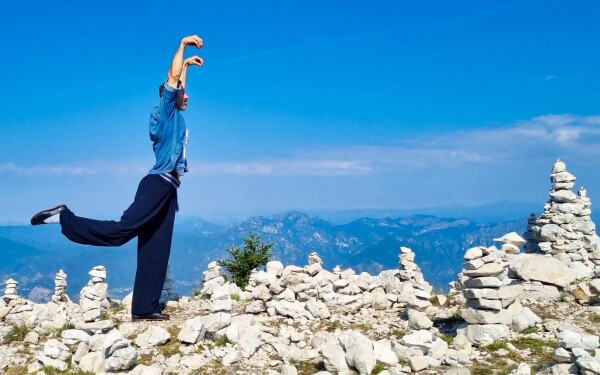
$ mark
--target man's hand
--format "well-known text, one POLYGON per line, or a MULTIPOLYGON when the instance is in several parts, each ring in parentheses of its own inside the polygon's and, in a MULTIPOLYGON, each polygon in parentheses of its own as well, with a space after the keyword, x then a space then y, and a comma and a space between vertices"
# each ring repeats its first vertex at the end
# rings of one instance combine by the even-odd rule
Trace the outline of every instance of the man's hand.
POLYGON ((194 46, 199 49, 202 48, 203 42, 201 38, 200 38, 196 35, 191 35, 193 36, 188 36, 183 38, 181 42, 183 45, 188 46, 194 46))
POLYGON ((195 65, 200 67, 203 66, 203 59, 197 56, 193 56, 188 58, 184 61, 184 66, 186 67, 190 65, 195 65))
POLYGON ((167 79, 168 84, 176 88, 180 80, 182 85, 185 88, 186 69, 188 65, 193 65, 202 66, 203 60, 197 56, 192 57, 184 60, 183 56, 185 47, 188 46, 193 46, 197 48, 202 48, 202 40, 196 35, 192 35, 183 38, 173 58, 169 71, 167 79))

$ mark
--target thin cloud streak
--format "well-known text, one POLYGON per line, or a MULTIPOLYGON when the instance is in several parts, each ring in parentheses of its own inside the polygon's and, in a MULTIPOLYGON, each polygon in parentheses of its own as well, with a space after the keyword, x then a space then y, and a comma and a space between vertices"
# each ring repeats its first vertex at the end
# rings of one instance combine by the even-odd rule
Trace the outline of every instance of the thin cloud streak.
MULTIPOLYGON (((565 114, 540 116, 526 121, 520 121, 503 128, 465 130, 442 134, 429 134, 399 141, 385 145, 354 145, 347 147, 316 150, 303 150, 304 157, 289 157, 276 159, 266 158, 251 160, 225 161, 211 161, 195 160, 191 168, 190 175, 285 176, 354 176, 374 174, 399 173, 433 168, 454 169, 466 165, 491 166, 558 157, 596 158, 600 156, 600 116, 578 116, 565 114)), ((11 162, 0 164, 0 174, 35 175, 68 175, 79 176, 105 174, 112 175, 144 175, 148 169, 147 162, 136 160, 94 160, 83 166, 22 166, 11 162)))

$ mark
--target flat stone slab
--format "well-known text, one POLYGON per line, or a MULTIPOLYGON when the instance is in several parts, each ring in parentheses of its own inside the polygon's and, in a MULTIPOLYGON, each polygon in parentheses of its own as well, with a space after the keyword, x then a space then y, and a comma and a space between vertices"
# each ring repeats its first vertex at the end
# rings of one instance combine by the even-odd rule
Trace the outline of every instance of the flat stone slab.
POLYGON ((565 287, 576 280, 576 276, 569 266, 562 262, 552 257, 536 254, 520 254, 513 258, 509 266, 512 271, 521 279, 527 281, 533 280, 548 284, 565 287))

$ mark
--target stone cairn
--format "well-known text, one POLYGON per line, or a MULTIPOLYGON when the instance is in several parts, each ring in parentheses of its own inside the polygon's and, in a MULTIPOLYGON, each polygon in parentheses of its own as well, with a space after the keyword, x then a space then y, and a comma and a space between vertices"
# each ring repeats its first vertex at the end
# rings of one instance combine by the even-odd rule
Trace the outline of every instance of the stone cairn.
MULTIPOLYGON (((50 366, 63 371, 67 370, 69 361, 74 369, 80 369, 85 372, 94 373, 115 372, 127 370, 134 366, 137 358, 137 350, 131 346, 131 341, 125 338, 122 332, 114 328, 114 322, 109 319, 101 320, 101 311, 109 307, 109 302, 107 298, 106 269, 102 266, 96 266, 89 272, 90 280, 80 293, 79 310, 77 315, 69 320, 75 328, 62 331, 60 340, 54 339, 49 339, 36 357, 37 361, 30 370, 36 370, 43 366, 50 366)), ((57 280, 66 281, 66 276, 62 270, 57 274, 57 280)))
POLYGON ((420 311, 424 311, 431 306, 431 302, 430 302, 432 287, 424 278, 418 265, 414 262, 415 258, 415 253, 409 248, 405 247, 401 247, 399 257, 400 269, 398 273, 398 277, 403 284, 403 293, 401 293, 402 297, 407 303, 409 308, 420 311))
POLYGON ((509 262, 520 252, 519 247, 526 241, 513 232, 493 240, 504 243, 499 251, 494 245, 489 247, 483 246, 473 247, 465 252, 463 270, 459 276, 459 281, 463 295, 466 299, 466 308, 461 310, 461 315, 469 325, 463 332, 471 343, 476 346, 486 345, 509 337, 509 325, 514 330, 520 332, 542 321, 527 308, 523 307, 517 300, 524 290, 520 280, 509 277, 509 262))
MULTIPOLYGON (((179 334, 179 341, 194 345, 205 336, 225 336, 238 349, 222 357, 222 363, 226 365, 254 355, 260 348, 261 339, 273 346, 269 354, 306 360, 317 357, 322 350, 325 360, 325 367, 333 373, 348 373, 351 367, 359 369, 360 373, 370 373, 377 360, 391 366, 398 365, 398 357, 391 348, 391 342, 387 340, 375 343, 357 332, 321 333, 320 337, 308 341, 305 332, 298 332, 292 328, 286 328, 282 339, 272 337, 273 331, 261 325, 260 313, 300 326, 323 319, 334 319, 348 323, 366 320, 373 316, 374 311, 383 311, 393 307, 402 308, 415 305, 426 310, 430 306, 428 299, 431 289, 414 263, 414 252, 404 247, 401 261, 406 273, 399 270, 383 271, 379 276, 372 276, 366 273, 357 274, 351 269, 343 270, 336 266, 332 272, 323 269, 320 257, 315 253, 309 254, 307 266, 302 267, 291 265, 284 267, 280 261, 267 262, 264 271, 254 271, 245 290, 236 290, 240 299, 249 301, 245 309, 246 314, 231 316, 231 296, 236 287, 225 281, 216 262, 211 262, 204 274, 205 279, 201 293, 210 299, 210 313, 207 317, 188 319, 179 334), (357 345, 361 347, 361 360, 357 356, 357 345), (414 301, 427 300, 427 304, 414 301), (357 313, 348 315, 347 310, 357 313)), ((411 368, 422 369, 439 365, 441 359, 448 351, 448 345, 440 338, 435 336, 427 329, 418 329, 404 337, 400 346, 396 349, 406 356, 416 357, 411 360, 411 368)), ((415 310, 415 328, 419 328, 423 317, 432 324, 425 314, 415 310)))
POLYGON ((16 280, 10 278, 6 281, 6 285, 3 297, 6 303, 9 303, 10 301, 17 300, 19 297, 17 293, 17 288, 19 284, 16 280))
POLYGON ((203 272, 204 278, 200 292, 201 295, 206 295, 210 296, 215 288, 221 286, 225 284, 225 278, 221 274, 221 268, 216 261, 213 261, 208 264, 208 269, 203 272))
POLYGON ((170 272, 171 268, 169 263, 167 270, 165 281, 159 301, 160 304, 166 306, 168 301, 175 301, 179 300, 179 296, 176 290, 174 282, 170 277, 170 272))
POLYGON ((55 290, 53 295, 51 301, 57 304, 64 302, 70 302, 69 298, 66 292, 67 282, 67 275, 61 268, 57 274, 56 273, 55 280, 55 290))
POLYGON ((106 269, 102 266, 95 266, 89 273, 91 278, 87 285, 81 290, 79 303, 84 322, 93 322, 100 321, 102 309, 107 309, 110 305, 107 299, 107 290, 108 286, 105 281, 106 277, 106 269))
POLYGON ((586 195, 586 190, 582 187, 578 190, 577 194, 572 191, 576 177, 567 171, 564 162, 557 160, 553 166, 550 177, 552 184, 550 192, 550 198, 545 205, 543 214, 537 219, 533 213, 528 220, 528 228, 524 235, 527 242, 525 246, 527 252, 549 254, 570 266, 577 278, 587 278, 600 277, 600 241, 595 230, 595 225, 591 219, 591 201, 586 195))

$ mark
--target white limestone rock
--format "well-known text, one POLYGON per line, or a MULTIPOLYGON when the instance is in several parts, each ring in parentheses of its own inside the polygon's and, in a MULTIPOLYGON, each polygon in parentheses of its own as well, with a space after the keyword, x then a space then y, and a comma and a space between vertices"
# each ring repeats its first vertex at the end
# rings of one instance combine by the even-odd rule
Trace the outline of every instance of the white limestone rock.
POLYGON ((498 242, 502 242, 504 244, 510 244, 514 245, 518 247, 523 245, 526 241, 519 235, 515 232, 511 232, 507 234, 506 234, 499 238, 494 238, 494 241, 498 242))
POLYGON ((344 349, 340 345, 336 343, 324 343, 321 347, 325 369, 330 372, 336 374, 345 374, 351 372, 346 361, 344 349))
POLYGON ((489 324, 481 325, 475 324, 473 325, 468 325, 466 329, 466 334, 469 341, 475 346, 484 346, 492 343, 496 341, 500 341, 508 338, 509 334, 509 329, 506 325, 502 324, 489 324))
POLYGON ((470 261, 475 259, 480 258, 483 256, 483 252, 481 248, 479 247, 474 247, 467 250, 464 256, 464 260, 470 261))
POLYGON ((178 340, 183 343, 190 344, 195 344, 202 339, 203 339, 206 332, 204 328, 204 323, 202 317, 197 317, 186 320, 178 335, 178 340))
POLYGON ((165 329, 159 326, 150 325, 145 331, 138 335, 134 341, 140 348, 147 348, 151 347, 158 346, 165 344, 171 337, 170 333, 165 329))
POLYGON ((245 314, 243 315, 232 316, 230 324, 226 329, 225 334, 229 342, 236 345, 239 341, 245 329, 252 325, 254 321, 254 315, 245 314))
POLYGON ((428 329, 432 327, 433 323, 426 314, 416 310, 412 309, 407 309, 408 321, 408 325, 411 329, 415 330, 428 329))
POLYGON ((525 307, 520 313, 514 316, 512 322, 511 327, 514 331, 518 332, 522 332, 528 328, 535 326, 536 323, 540 323, 542 320, 536 314, 532 312, 529 308, 525 307))
POLYGON ((339 340, 345 350, 346 362, 357 370, 361 374, 369 375, 376 364, 376 358, 374 354, 373 344, 370 339, 358 332, 352 331, 345 331, 339 336, 339 340))
POLYGON ((373 342, 373 347, 375 356, 377 361, 387 366, 395 366, 399 363, 398 357, 392 349, 391 340, 384 339, 373 342))
POLYGON ((409 359, 409 363, 410 369, 414 372, 418 373, 423 370, 427 369, 429 367, 429 363, 425 358, 424 356, 416 356, 414 357, 410 357, 409 359))
POLYGON ((132 346, 127 346, 127 347, 116 350, 110 357, 105 360, 105 370, 108 372, 114 372, 127 370, 131 368, 135 365, 137 358, 137 352, 132 346))
POLYGON ((44 345, 44 349, 43 354, 47 357, 52 359, 56 359, 64 362, 71 358, 71 354, 69 348, 65 345, 59 341, 55 339, 49 339, 44 345))
POLYGON ((511 262, 509 268, 521 279, 527 281, 533 280, 548 284, 559 286, 564 288, 576 279, 576 276, 568 266, 555 258, 538 254, 521 254, 514 257, 511 262))
POLYGON ((105 368, 105 361, 103 356, 101 352, 97 351, 93 351, 84 355, 79 362, 78 367, 83 371, 87 373, 91 373, 95 374, 99 373, 104 372, 105 368))
POLYGON ((226 327, 230 324, 231 318, 231 314, 223 312, 218 312, 210 315, 204 318, 204 326, 208 334, 213 335, 218 331, 226 327))
POLYGON ((304 308, 304 304, 299 302, 278 301, 273 304, 273 306, 278 314, 284 316, 296 319, 304 317, 311 320, 315 318, 304 308))
POLYGON ((252 325, 243 330, 240 335, 238 344, 237 345, 239 350, 242 357, 248 358, 254 354, 263 343, 261 337, 262 327, 258 325, 252 325))

